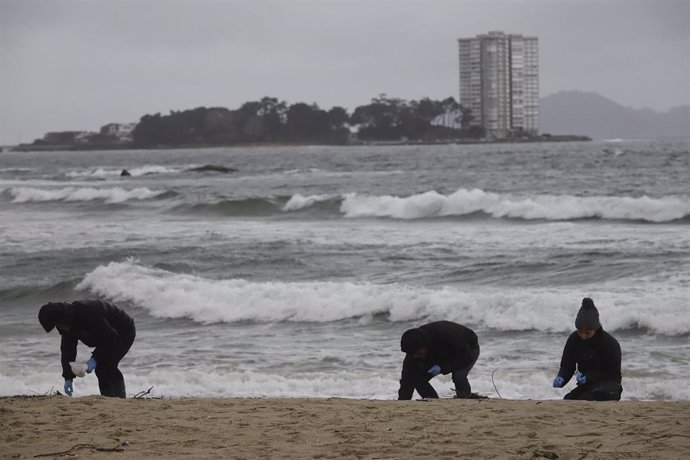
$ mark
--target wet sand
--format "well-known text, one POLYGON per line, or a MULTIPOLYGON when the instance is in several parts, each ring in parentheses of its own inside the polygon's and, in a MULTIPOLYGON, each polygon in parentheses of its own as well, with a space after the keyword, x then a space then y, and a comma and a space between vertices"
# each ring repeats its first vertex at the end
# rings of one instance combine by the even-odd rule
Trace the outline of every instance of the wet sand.
POLYGON ((0 457, 7 458, 106 458, 276 458, 351 459, 464 458, 530 459, 536 458, 583 459, 643 458, 648 459, 690 459, 690 401, 662 402, 625 401, 604 403, 559 401, 473 400, 387 401, 334 399, 139 399, 119 400, 92 396, 72 399, 62 396, 0 398, 0 457))

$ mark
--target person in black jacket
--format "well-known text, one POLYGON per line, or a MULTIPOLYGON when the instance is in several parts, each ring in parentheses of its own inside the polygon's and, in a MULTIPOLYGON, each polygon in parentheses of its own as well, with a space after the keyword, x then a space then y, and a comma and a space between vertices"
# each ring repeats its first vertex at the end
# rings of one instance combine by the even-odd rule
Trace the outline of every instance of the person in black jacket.
POLYGON ((468 398, 473 396, 467 376, 477 360, 480 351, 477 335, 470 329, 462 325, 447 321, 437 321, 406 331, 401 337, 401 351, 407 354, 403 362, 402 374, 398 396, 398 400, 411 400, 415 388, 422 398, 438 398, 438 394, 429 382, 435 375, 452 373, 452 378, 456 388, 456 396, 460 398, 468 398))
POLYGON ((584 298, 582 304, 575 321, 577 330, 570 335, 564 348, 558 374, 553 383, 553 388, 560 388, 566 385, 577 369, 576 381, 577 387, 569 393, 563 398, 569 400, 585 400, 596 401, 619 400, 622 392, 621 357, 621 349, 617 340, 603 329, 599 321, 599 313, 591 298, 584 298))
POLYGON ((94 369, 98 380, 100 393, 104 396, 126 398, 124 377, 118 368, 119 363, 129 350, 135 338, 136 333, 133 319, 112 303, 99 300, 83 300, 69 303, 48 303, 40 308, 38 318, 45 331, 49 332, 55 327, 61 335, 61 357, 65 391, 70 397, 73 391, 72 381, 76 376, 70 364, 76 360, 78 341, 95 348, 86 365, 86 372, 91 373, 94 369))

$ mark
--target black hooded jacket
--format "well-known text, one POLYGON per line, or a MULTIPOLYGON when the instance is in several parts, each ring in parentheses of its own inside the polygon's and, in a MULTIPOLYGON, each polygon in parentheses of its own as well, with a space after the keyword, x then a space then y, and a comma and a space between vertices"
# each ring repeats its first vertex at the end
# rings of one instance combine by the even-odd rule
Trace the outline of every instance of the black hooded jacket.
POLYGON ((576 369, 587 377, 587 385, 604 381, 614 381, 620 384, 622 380, 621 371, 621 349, 617 340, 600 327, 593 336, 587 340, 581 339, 576 331, 570 335, 564 348, 558 375, 562 377, 566 383, 570 380, 576 369))
POLYGON ((92 355, 98 364, 107 363, 110 355, 116 350, 119 341, 131 338, 135 335, 135 328, 133 319, 120 309, 111 303, 100 300, 85 300, 69 303, 51 303, 42 307, 39 313, 39 320, 46 331, 50 331, 57 323, 63 323, 68 327, 69 331, 61 334, 61 359, 64 379, 71 379, 76 378, 70 367, 69 363, 76 360, 78 340, 90 347, 95 347, 92 355))
POLYGON ((442 374, 447 374, 460 369, 469 365, 475 360, 476 356, 475 351, 479 350, 478 338, 475 332, 465 326, 449 321, 437 321, 419 327, 420 330, 424 332, 428 349, 427 355, 424 362, 434 365, 440 365, 442 374))

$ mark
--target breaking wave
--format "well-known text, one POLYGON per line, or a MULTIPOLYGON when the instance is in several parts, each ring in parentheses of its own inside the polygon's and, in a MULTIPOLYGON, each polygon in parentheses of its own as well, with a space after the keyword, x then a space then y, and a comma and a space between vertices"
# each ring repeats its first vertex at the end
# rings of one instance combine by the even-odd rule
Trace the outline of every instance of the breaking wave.
POLYGON ((295 211, 313 206, 314 204, 330 200, 330 196, 326 194, 312 195, 305 197, 300 194, 295 194, 282 206, 282 210, 287 212, 291 211, 295 211))
POLYGON ((306 196, 299 194, 288 197, 277 197, 269 199, 255 198, 244 200, 227 200, 202 206, 206 209, 213 207, 225 214, 260 214, 269 215, 275 213, 317 212, 326 215, 338 215, 348 218, 383 218, 407 220, 455 217, 459 218, 482 215, 492 218, 559 221, 586 219, 625 220, 657 223, 678 221, 690 218, 690 196, 669 196, 658 198, 643 196, 638 198, 605 196, 595 197, 582 197, 563 195, 545 195, 529 196, 504 195, 476 189, 460 189, 454 193, 446 195, 431 191, 406 197, 368 195, 349 193, 341 196, 322 194, 306 196))
MULTIPOLYGON (((392 322, 446 319, 503 331, 526 331, 563 332, 571 330, 581 293, 538 289, 513 289, 502 291, 485 288, 478 292, 448 288, 435 289, 394 284, 384 285, 365 283, 318 281, 302 282, 253 282, 242 279, 210 279, 143 266, 133 259, 122 262, 113 262, 99 267, 87 274, 77 287, 116 301, 125 301, 147 310, 149 314, 161 318, 186 318, 205 324, 224 322, 329 322, 350 319, 368 320, 381 319, 392 322)), ((662 289, 657 292, 651 289, 645 293, 611 292, 597 295, 596 302, 607 307, 601 310, 602 322, 609 330, 638 329, 669 335, 690 334, 690 317, 685 296, 662 289)))
POLYGON ((445 195, 432 191, 406 197, 367 195, 352 193, 341 195, 320 194, 307 196, 296 194, 289 197, 251 198, 236 200, 219 200, 215 202, 179 206, 179 210, 189 209, 195 211, 202 210, 227 215, 263 215, 299 213, 309 212, 313 215, 338 216, 349 218, 384 218, 406 220, 444 218, 462 218, 480 216, 505 219, 561 221, 586 219, 625 220, 655 223, 672 222, 690 218, 690 196, 670 196, 655 198, 645 196, 636 198, 607 196, 593 197, 582 197, 563 195, 545 195, 529 196, 504 195, 476 189, 461 189, 451 194, 445 195))
POLYGON ((667 222, 686 218, 690 216, 690 196, 670 196, 659 198, 652 198, 644 196, 638 198, 605 196, 593 197, 582 197, 563 195, 518 196, 509 194, 504 195, 476 189, 469 190, 460 189, 449 195, 443 195, 433 191, 402 198, 393 196, 372 196, 353 194, 345 195, 341 210, 346 217, 385 217, 399 219, 419 219, 424 218, 468 215, 480 212, 496 218, 559 220, 585 219, 590 218, 632 220, 638 220, 652 222, 667 222))
POLYGON ((206 195, 202 197, 180 195, 176 192, 149 189, 145 187, 130 189, 123 188, 67 187, 52 189, 29 187, 10 187, 1 192, 14 203, 44 202, 48 201, 77 202, 100 200, 106 203, 119 203, 131 200, 161 199, 175 197, 172 211, 179 213, 207 213, 225 216, 298 216, 307 214, 311 217, 377 218, 407 220, 447 218, 475 218, 479 217, 499 219, 562 221, 586 219, 621 220, 654 223, 690 221, 690 195, 673 195, 656 198, 649 197, 601 196, 583 197, 568 195, 536 195, 526 196, 488 192, 480 189, 460 189, 448 195, 430 191, 405 197, 386 195, 369 195, 356 193, 303 195, 298 193, 291 196, 249 197, 232 199, 206 195))
POLYGON ((129 190, 121 187, 103 188, 91 188, 68 187, 57 189, 43 189, 28 187, 13 187, 3 192, 10 195, 13 203, 50 202, 54 201, 69 202, 86 202, 95 200, 99 200, 108 203, 120 203, 132 200, 145 200, 161 196, 168 192, 157 190, 151 190, 145 187, 142 187, 129 190))

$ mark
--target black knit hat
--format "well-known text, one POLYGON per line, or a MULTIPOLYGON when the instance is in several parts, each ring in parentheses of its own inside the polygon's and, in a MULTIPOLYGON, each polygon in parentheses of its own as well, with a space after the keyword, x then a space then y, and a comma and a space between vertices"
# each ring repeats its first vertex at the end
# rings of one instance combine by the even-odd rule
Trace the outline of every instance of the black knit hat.
POLYGON ((405 353, 415 353, 424 346, 427 345, 428 341, 427 334, 423 330, 418 328, 408 330, 401 336, 401 351, 405 353))
POLYGON ((56 325, 58 323, 62 321, 66 321, 68 316, 68 310, 65 303, 49 303, 42 306, 39 311, 38 316, 39 321, 47 333, 50 332, 56 325))
POLYGON ((599 319, 599 313, 591 298, 584 298, 582 301, 582 305, 576 317, 575 323, 576 329, 599 329, 601 326, 599 319))

